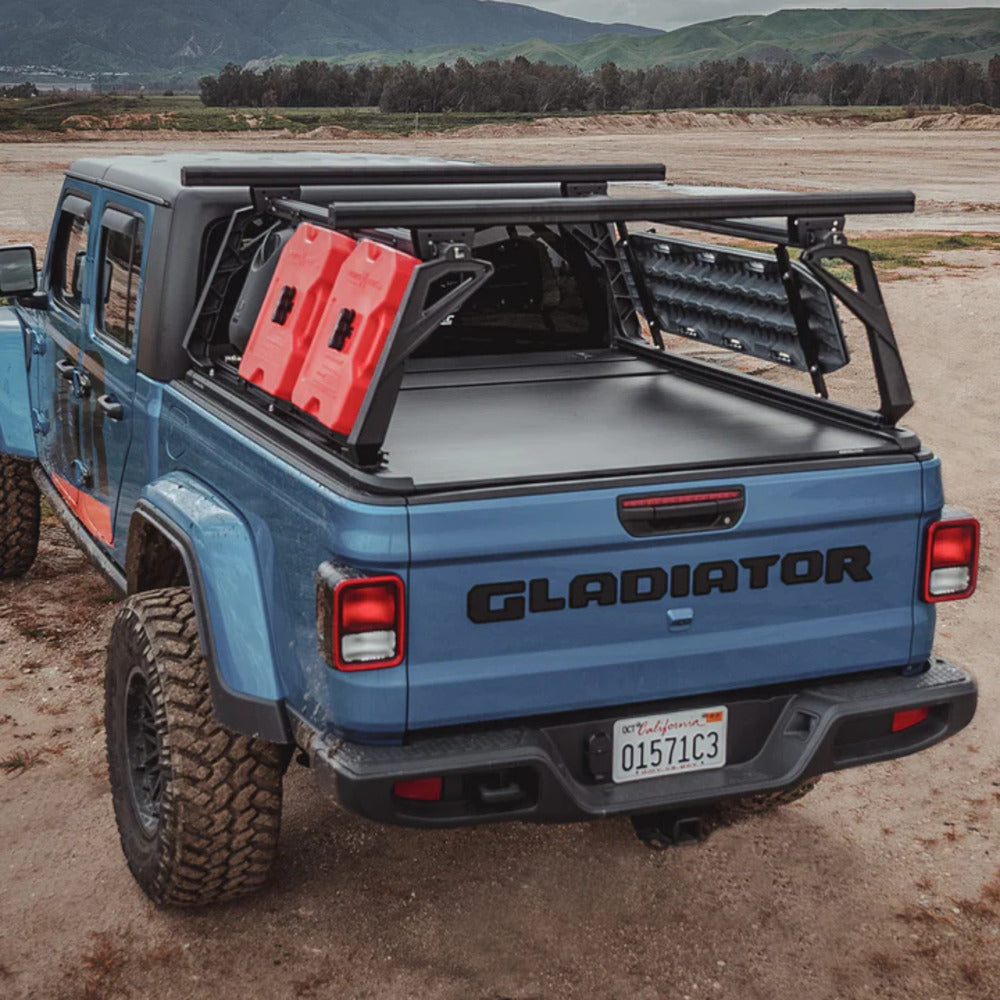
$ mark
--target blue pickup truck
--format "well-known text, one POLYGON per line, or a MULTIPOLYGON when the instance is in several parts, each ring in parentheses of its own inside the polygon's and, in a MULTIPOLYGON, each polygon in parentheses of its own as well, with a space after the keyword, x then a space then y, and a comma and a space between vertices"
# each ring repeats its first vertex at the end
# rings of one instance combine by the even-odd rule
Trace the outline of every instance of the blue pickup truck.
POLYGON ((195 905, 245 894, 265 881, 278 844, 283 774, 297 759, 344 808, 378 821, 431 828, 515 820, 555 822, 628 815, 647 844, 663 846, 701 837, 721 808, 758 808, 801 796, 821 773, 921 751, 963 728, 975 713, 976 683, 961 669, 934 656, 935 605, 975 590, 979 524, 944 504, 939 460, 898 423, 913 402, 868 254, 847 242, 847 215, 912 211, 910 193, 672 195, 660 164, 497 166, 422 159, 304 154, 171 154, 79 160, 67 171, 41 269, 27 244, 0 250, 0 578, 25 575, 36 556, 41 496, 124 596, 108 645, 105 725, 113 800, 125 857, 140 886, 159 904, 195 905), (864 410, 831 399, 826 380, 855 354, 871 363, 878 402, 864 410))

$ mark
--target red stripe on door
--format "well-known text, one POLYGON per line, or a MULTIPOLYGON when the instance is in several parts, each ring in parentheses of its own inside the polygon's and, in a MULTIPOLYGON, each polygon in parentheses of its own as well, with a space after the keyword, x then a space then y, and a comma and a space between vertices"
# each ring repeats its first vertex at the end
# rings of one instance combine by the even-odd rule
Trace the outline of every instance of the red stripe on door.
POLYGON ((111 520, 111 511, 109 507, 56 474, 52 474, 52 481, 58 491, 91 535, 110 546, 113 541, 113 532, 111 520))

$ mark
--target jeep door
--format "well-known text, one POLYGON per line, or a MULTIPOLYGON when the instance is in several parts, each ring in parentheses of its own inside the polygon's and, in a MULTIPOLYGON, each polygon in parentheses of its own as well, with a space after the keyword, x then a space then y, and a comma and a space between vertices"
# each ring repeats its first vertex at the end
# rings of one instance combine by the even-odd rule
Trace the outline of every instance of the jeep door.
POLYGON ((114 540, 114 527, 119 491, 132 437, 132 415, 136 373, 135 342, 141 302, 148 216, 151 206, 118 193, 107 193, 100 201, 93 237, 96 263, 94 305, 81 347, 81 378, 85 391, 81 398, 79 450, 85 473, 85 483, 80 487, 94 513, 100 513, 99 538, 110 546, 114 540))
POLYGON ((88 323, 92 304, 88 291, 88 275, 92 267, 90 240, 93 192, 88 185, 73 186, 65 188, 54 222, 41 284, 48 296, 47 308, 30 312, 31 331, 33 416, 39 460, 64 497, 78 487, 82 472, 79 463, 79 400, 82 389, 79 379, 79 359, 83 325, 88 323))

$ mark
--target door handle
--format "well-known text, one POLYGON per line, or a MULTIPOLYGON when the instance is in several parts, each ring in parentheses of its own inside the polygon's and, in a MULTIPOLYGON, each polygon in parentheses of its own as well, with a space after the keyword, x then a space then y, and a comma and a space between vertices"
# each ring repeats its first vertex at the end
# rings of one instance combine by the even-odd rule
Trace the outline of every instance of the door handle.
POLYGON ((108 419, 115 420, 121 420, 124 416, 124 406, 112 396, 108 394, 104 394, 99 397, 97 401, 98 405, 108 419))
POLYGON ((74 395, 80 399, 86 398, 90 394, 91 388, 91 380, 86 374, 74 368, 71 377, 74 395))
POLYGON ((64 379, 68 381, 72 380, 73 374, 76 369, 76 364, 71 358, 63 358, 56 362, 55 367, 60 376, 64 379))

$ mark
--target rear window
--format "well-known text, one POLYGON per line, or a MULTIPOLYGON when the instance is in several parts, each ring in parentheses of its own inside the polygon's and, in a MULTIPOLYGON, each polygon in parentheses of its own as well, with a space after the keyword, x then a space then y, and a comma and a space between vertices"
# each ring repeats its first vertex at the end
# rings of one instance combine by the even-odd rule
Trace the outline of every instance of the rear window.
POLYGON ((102 296, 99 301, 98 328, 105 336, 113 340, 127 353, 131 350, 133 340, 140 285, 145 236, 144 220, 136 214, 117 208, 107 208, 101 220, 100 259, 102 296))

